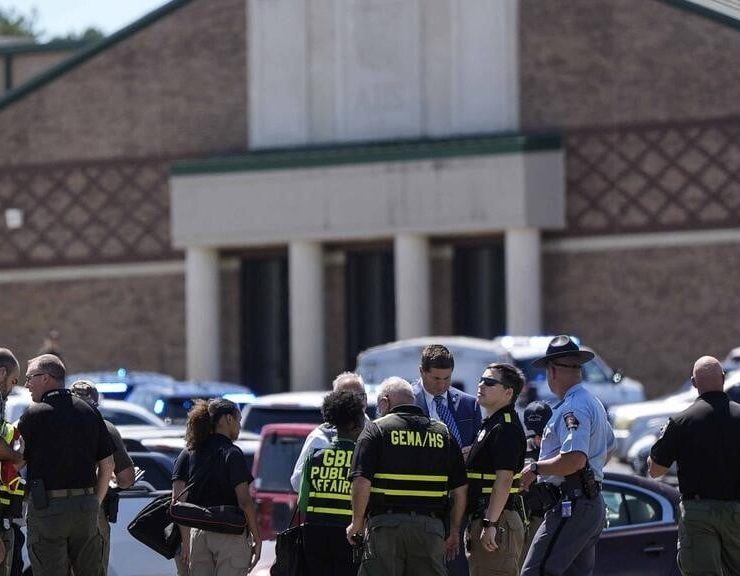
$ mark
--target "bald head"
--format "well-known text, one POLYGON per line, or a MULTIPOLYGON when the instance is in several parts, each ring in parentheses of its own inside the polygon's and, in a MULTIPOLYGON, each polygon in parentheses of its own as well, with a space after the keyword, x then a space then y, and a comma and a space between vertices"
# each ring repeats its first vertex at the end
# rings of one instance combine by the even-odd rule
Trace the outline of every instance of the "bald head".
POLYGON ((696 361, 693 368, 693 381, 695 386, 700 394, 711 391, 722 391, 724 382, 724 372, 720 363, 716 358, 709 356, 703 356, 696 361))
POLYGON ((409 382, 402 378, 393 376, 386 379, 381 383, 378 392, 378 398, 387 397, 389 404, 389 410, 401 405, 411 405, 415 404, 415 399, 412 386, 409 382))

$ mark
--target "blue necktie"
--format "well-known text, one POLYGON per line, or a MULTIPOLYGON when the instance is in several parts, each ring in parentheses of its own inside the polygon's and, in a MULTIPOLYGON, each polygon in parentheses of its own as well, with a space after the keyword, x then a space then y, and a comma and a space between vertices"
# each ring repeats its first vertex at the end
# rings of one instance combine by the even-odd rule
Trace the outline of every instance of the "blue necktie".
POLYGON ((454 437, 460 447, 463 447, 459 431, 456 423, 449 409, 443 402, 443 395, 434 396, 434 401, 437 413, 440 418, 448 428, 450 432, 454 437))

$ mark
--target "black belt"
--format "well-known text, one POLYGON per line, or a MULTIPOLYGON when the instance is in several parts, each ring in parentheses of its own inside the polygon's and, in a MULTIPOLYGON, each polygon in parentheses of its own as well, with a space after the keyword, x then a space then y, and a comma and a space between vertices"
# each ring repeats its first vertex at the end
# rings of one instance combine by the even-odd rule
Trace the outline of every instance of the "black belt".
MULTIPOLYGON (((583 489, 578 487, 571 487, 564 484, 556 485, 549 483, 544 483, 559 491, 561 500, 577 500, 575 499, 586 497, 586 495, 583 489)), ((602 492, 602 483, 597 481, 596 484, 598 493, 602 492)))
POLYGON ((412 510, 387 509, 383 510, 375 510, 369 512, 369 516, 372 517, 385 514, 402 514, 414 516, 423 516, 436 519, 443 519, 442 513, 434 511, 412 510))

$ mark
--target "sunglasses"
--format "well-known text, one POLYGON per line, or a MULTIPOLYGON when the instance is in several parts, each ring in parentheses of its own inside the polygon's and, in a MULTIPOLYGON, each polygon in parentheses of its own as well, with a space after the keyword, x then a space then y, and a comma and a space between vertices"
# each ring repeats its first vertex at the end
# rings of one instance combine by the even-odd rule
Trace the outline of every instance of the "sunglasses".
POLYGON ((488 377, 481 377, 479 384, 483 384, 483 385, 488 387, 492 387, 499 384, 505 388, 509 387, 505 383, 500 380, 494 378, 488 377))

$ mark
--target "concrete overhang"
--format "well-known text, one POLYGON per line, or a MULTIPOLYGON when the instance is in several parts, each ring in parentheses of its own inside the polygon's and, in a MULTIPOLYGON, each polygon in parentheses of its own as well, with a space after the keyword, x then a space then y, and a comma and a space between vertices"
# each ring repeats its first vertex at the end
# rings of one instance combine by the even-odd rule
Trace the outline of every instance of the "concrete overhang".
POLYGON ((565 187, 564 158, 559 136, 497 136, 260 152, 237 158, 205 160, 176 164, 171 177, 173 242, 177 248, 200 247, 228 248, 281 244, 296 240, 330 241, 376 239, 403 233, 434 235, 487 233, 514 228, 560 229, 565 226, 565 187))

